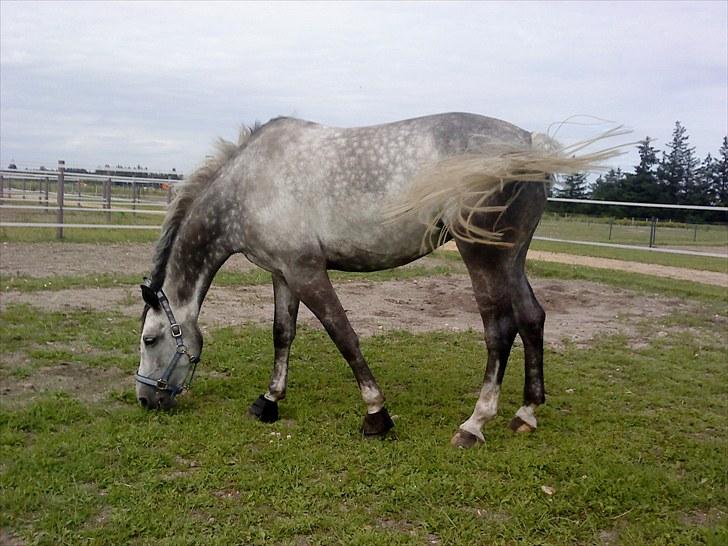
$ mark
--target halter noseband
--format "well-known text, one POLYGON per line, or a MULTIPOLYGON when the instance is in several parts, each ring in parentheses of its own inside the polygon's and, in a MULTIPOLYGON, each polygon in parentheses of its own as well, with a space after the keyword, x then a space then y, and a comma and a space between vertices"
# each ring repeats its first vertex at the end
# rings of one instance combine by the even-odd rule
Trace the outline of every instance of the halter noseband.
POLYGON ((157 391, 168 391, 173 397, 190 388, 197 364, 200 360, 199 356, 193 356, 188 352, 183 340, 182 331, 174 316, 167 297, 161 288, 154 293, 161 307, 164 311, 170 323, 171 334, 176 344, 176 350, 165 370, 159 379, 154 379, 150 377, 142 375, 138 372, 134 376, 136 381, 143 384, 154 387, 157 391), (187 356, 191 368, 181 385, 172 385, 169 381, 183 355, 187 356))

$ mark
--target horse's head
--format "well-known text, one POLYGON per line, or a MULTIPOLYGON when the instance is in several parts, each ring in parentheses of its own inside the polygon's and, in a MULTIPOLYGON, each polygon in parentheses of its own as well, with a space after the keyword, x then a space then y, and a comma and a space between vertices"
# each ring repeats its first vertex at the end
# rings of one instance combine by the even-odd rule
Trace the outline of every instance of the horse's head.
POLYGON ((135 375, 137 400, 145 409, 170 409, 176 404, 175 396, 190 386, 202 348, 202 337, 195 319, 183 316, 177 321, 165 293, 161 289, 155 290, 146 283, 141 285, 143 298, 146 304, 142 319, 140 347, 140 362, 138 371, 135 375))

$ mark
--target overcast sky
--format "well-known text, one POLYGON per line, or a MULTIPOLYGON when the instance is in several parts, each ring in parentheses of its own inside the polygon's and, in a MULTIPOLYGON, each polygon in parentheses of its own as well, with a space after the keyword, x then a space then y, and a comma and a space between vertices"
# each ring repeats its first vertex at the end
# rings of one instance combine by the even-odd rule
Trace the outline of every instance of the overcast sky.
MULTIPOLYGON (((728 128, 728 2, 414 3, 121 3, 19 2, 0 1, 0 159, 4 168, 12 158, 20 167, 54 166, 59 158, 70 164, 93 167, 107 163, 189 171, 205 157, 216 137, 235 138, 239 125, 286 114, 338 126, 368 125, 445 111, 474 112, 507 120, 528 130, 545 132, 551 124, 581 113, 625 124, 635 130, 634 139, 653 136, 661 150, 669 140, 676 119, 685 125, 699 156, 716 152, 728 128)), ((605 129, 570 126, 558 135, 563 142, 605 129)), ((637 159, 634 152, 617 162, 628 167, 637 159)))

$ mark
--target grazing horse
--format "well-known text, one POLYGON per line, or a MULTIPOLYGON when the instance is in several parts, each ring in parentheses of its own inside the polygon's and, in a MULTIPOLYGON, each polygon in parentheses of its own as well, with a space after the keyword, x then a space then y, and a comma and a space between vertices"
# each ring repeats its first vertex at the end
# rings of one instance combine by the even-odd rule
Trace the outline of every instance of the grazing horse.
POLYGON ((496 415, 501 382, 516 333, 524 340, 525 380, 523 403, 510 424, 515 431, 533 431, 536 427, 535 407, 545 402, 543 367, 543 333, 545 316, 523 271, 528 247, 546 204, 547 184, 553 174, 583 171, 616 154, 611 151, 575 156, 549 138, 533 134, 504 121, 472 114, 449 113, 360 128, 334 128, 292 118, 278 118, 242 131, 238 145, 220 140, 219 152, 182 184, 163 224, 150 276, 141 287, 145 303, 136 391, 140 404, 149 409, 173 407, 176 395, 189 386, 202 349, 202 337, 196 320, 213 277, 229 256, 239 252, 272 275, 275 306, 273 332, 275 352, 272 375, 267 391, 251 405, 249 412, 266 423, 278 419, 278 402, 286 396, 289 351, 295 336, 299 302, 303 302, 320 321, 352 370, 367 408, 361 432, 366 436, 383 436, 393 427, 382 392, 360 350, 359 342, 326 272, 330 269, 362 272, 393 268, 413 261, 453 238, 468 270, 483 323, 488 354, 484 382, 472 415, 460 425, 451 443, 466 448, 484 441, 482 426, 496 415))

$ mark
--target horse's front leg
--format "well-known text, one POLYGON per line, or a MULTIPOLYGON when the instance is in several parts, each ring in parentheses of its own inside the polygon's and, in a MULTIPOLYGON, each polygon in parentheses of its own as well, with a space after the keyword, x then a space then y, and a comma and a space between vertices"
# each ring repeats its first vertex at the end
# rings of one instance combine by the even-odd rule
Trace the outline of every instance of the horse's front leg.
POLYGON ((292 290, 320 321, 351 368, 357 381, 363 399, 367 407, 367 413, 363 420, 362 433, 366 437, 384 436, 394 425, 384 405, 384 397, 369 367, 360 350, 358 338, 351 325, 330 281, 326 270, 310 267, 289 272, 286 278, 292 290))
POLYGON ((259 397, 249 409, 249 413, 264 422, 275 422, 278 418, 278 410, 277 401, 285 398, 286 391, 290 348, 296 334, 296 324, 299 305, 299 300, 292 292, 282 276, 273 274, 274 302, 275 308, 274 315, 273 336, 275 353, 273 370, 267 392, 259 397))

